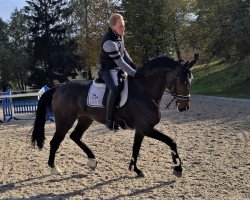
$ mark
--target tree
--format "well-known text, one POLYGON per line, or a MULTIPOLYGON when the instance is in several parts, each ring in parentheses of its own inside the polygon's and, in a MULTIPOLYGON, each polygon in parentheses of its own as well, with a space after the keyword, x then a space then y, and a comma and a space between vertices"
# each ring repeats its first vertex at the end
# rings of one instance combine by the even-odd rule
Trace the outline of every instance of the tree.
POLYGON ((33 59, 30 67, 31 75, 30 83, 34 83, 34 86, 39 87, 43 86, 44 84, 53 85, 55 80, 62 79, 56 75, 60 73, 65 81, 72 70, 82 68, 79 57, 76 52, 76 48, 75 40, 70 19, 72 11, 69 7, 67 0, 33 0, 31 1, 27 1, 28 6, 25 7, 25 13, 29 20, 29 29, 30 33, 29 48, 30 49, 29 54, 33 59))
POLYGON ((174 50, 176 57, 180 60, 182 59, 182 55, 181 51, 186 51, 185 47, 189 30, 191 18, 190 16, 191 12, 190 8, 191 6, 192 0, 178 0, 180 1, 167 0, 167 9, 165 9, 165 18, 167 22, 168 26, 167 34, 169 39, 170 47, 170 48, 174 50))
POLYGON ((195 44, 196 48, 199 48, 212 57, 216 57, 230 59, 230 58, 237 59, 242 59, 250 54, 250 23, 249 25, 250 17, 249 13, 250 7, 249 1, 241 0, 220 0, 216 1, 200 0, 196 0, 193 8, 195 14, 197 18, 192 24, 191 29, 192 37, 190 37, 192 41, 191 44, 195 44))
POLYGON ((26 88, 27 82, 29 75, 28 71, 29 61, 29 57, 27 53, 28 32, 27 23, 27 19, 24 14, 23 11, 19 11, 15 9, 11 16, 11 20, 9 24, 8 35, 10 42, 9 46, 11 53, 9 56, 10 57, 9 64, 10 68, 11 66, 11 74, 8 74, 11 76, 12 88, 20 89, 21 90, 25 90, 26 88))
POLYGON ((11 79, 10 79, 9 75, 11 71, 8 63, 9 57, 8 57, 11 53, 8 47, 9 43, 8 32, 8 24, 3 21, 1 17, 0 20, 0 85, 3 91, 5 91, 8 86, 9 86, 10 82, 11 79))
POLYGON ((128 33, 127 36, 129 44, 129 49, 132 50, 132 57, 136 56, 138 61, 142 63, 151 58, 163 54, 171 55, 176 54, 177 58, 180 59, 182 58, 181 53, 181 48, 185 47, 186 37, 186 32, 189 27, 190 16, 189 18, 190 10, 190 6, 192 1, 182 0, 177 1, 169 0, 163 0, 149 1, 145 0, 141 1, 131 0, 123 0, 122 6, 127 23, 127 29, 128 33))
POLYGON ((131 57, 139 63, 142 63, 146 61, 150 58, 154 57, 161 54, 167 53, 168 51, 169 42, 166 34, 166 30, 168 30, 167 25, 164 14, 164 10, 167 8, 166 1, 162 0, 151 1, 145 0, 140 1, 132 0, 123 0, 122 3, 122 9, 124 13, 126 24, 127 29, 126 38, 126 42, 130 53, 131 51, 131 57))
POLYGON ((99 48, 101 38, 103 34, 107 31, 108 23, 108 19, 110 15, 114 12, 117 5, 117 3, 113 1, 101 0, 97 1, 91 0, 72 0, 72 8, 74 12, 74 19, 77 26, 79 35, 78 39, 78 43, 81 51, 84 56, 84 61, 85 65, 88 70, 88 78, 92 80, 92 74, 91 69, 96 66, 97 61, 98 62, 100 47, 99 48))

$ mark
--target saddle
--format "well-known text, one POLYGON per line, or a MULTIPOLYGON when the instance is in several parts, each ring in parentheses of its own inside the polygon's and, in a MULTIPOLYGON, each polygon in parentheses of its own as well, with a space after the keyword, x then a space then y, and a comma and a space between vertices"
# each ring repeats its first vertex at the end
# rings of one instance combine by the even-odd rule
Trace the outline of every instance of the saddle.
MULTIPOLYGON (((107 98, 109 90, 105 83, 99 75, 98 77, 94 79, 92 83, 88 92, 87 103, 88 106, 91 107, 103 108, 106 107, 107 98)), ((128 95, 128 84, 127 75, 121 70, 117 72, 118 83, 118 87, 120 91, 120 95, 119 102, 117 106, 120 107, 121 107, 126 103, 128 95)))

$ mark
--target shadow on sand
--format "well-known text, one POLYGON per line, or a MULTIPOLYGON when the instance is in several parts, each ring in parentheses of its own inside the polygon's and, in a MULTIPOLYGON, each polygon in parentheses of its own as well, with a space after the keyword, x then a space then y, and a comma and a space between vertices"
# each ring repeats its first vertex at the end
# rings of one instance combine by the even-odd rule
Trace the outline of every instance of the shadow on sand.
MULTIPOLYGON (((110 184, 113 184, 120 181, 132 179, 138 179, 137 177, 133 177, 129 176, 125 175, 127 176, 123 176, 98 183, 92 186, 84 188, 79 190, 75 190, 71 192, 59 194, 48 193, 40 194, 33 196, 22 198, 15 198, 15 200, 24 200, 41 199, 45 200, 52 199, 66 199, 79 195, 83 197, 87 191, 89 191, 97 189, 110 184)), ((45 182, 46 182, 45 178, 52 177, 51 175, 46 175, 38 177, 27 179, 13 183, 10 183, 5 185, 1 185, 0 188, 0 193, 1 193, 16 189, 29 186, 36 184, 41 184, 45 182), (35 181, 36 182, 31 182, 31 181, 35 181)), ((175 183, 175 180, 170 180, 172 181, 160 182, 153 186, 141 189, 137 189, 135 188, 131 193, 119 195, 109 198, 107 199, 112 200, 113 200, 126 197, 131 197, 146 193, 152 192, 152 190, 164 187, 175 183)), ((48 181, 50 182, 59 182, 65 180, 75 179, 82 178, 86 178, 86 175, 78 174, 79 175, 74 175, 59 179, 52 179, 48 181)), ((13 200, 13 198, 6 198, 3 200, 13 200)))

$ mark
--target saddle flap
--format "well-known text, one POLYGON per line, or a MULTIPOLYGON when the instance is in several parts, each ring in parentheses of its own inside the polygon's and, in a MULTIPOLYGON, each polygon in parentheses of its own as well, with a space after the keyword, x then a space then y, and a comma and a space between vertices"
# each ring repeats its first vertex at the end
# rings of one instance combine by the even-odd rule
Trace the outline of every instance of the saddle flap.
MULTIPOLYGON (((102 108, 106 107, 103 105, 103 99, 107 88, 105 84, 106 83, 100 83, 97 78, 95 78, 92 83, 88 92, 87 103, 88 106, 91 107, 97 107, 102 108)), ((128 96, 128 84, 127 77, 125 77, 124 82, 124 86, 122 92, 121 90, 120 98, 119 107, 121 107, 126 103, 128 96)))

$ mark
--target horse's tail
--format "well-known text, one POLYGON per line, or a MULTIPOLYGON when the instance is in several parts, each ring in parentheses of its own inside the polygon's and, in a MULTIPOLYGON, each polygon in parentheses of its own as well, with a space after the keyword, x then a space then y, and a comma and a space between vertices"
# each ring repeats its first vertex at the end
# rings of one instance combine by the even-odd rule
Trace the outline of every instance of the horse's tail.
POLYGON ((52 101, 54 92, 55 92, 56 88, 51 88, 53 89, 50 89, 44 93, 43 93, 38 102, 36 114, 36 116, 33 128, 32 137, 32 143, 35 148, 36 143, 39 149, 42 149, 44 145, 45 135, 45 130, 44 130, 46 119, 47 108, 50 106, 51 106, 52 101))

